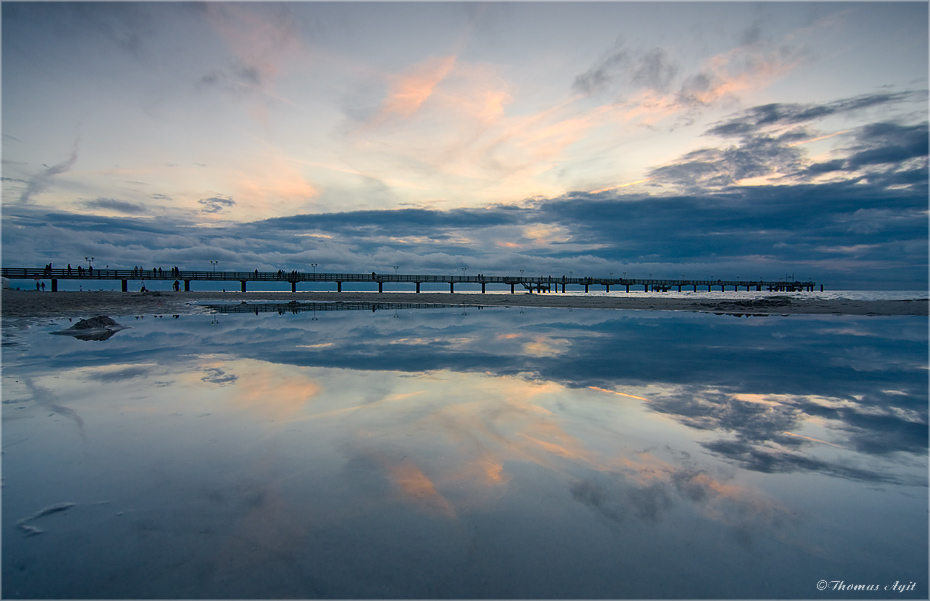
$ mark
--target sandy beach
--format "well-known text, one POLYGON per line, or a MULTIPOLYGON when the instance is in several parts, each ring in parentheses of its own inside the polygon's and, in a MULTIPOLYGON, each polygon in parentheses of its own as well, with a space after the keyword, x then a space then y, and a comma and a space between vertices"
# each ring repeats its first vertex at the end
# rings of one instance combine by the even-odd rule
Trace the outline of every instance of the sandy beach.
POLYGON ((71 292, 49 292, 4 290, 0 299, 0 309, 3 317, 59 317, 84 318, 99 315, 191 314, 209 311, 201 303, 220 302, 284 302, 411 303, 468 306, 562 307, 597 309, 683 311, 752 315, 828 314, 863 315, 928 315, 928 300, 912 301, 903 300, 887 301, 832 300, 793 298, 780 296, 741 300, 664 298, 660 296, 615 297, 548 294, 495 294, 431 292, 427 293, 291 292, 149 292, 144 293, 99 291, 71 292))

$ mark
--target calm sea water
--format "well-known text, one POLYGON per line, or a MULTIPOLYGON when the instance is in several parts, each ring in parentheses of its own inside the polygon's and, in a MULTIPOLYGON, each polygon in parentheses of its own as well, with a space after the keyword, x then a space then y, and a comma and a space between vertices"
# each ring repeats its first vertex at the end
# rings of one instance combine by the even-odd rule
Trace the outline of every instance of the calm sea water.
POLYGON ((49 334, 70 325, 66 319, 3 322, 2 591, 5 598, 927 598, 928 556, 927 470, 928 410, 927 317, 790 316, 750 317, 681 313, 516 308, 332 311, 321 307, 299 312, 173 316, 112 316, 130 327, 101 342, 49 334))

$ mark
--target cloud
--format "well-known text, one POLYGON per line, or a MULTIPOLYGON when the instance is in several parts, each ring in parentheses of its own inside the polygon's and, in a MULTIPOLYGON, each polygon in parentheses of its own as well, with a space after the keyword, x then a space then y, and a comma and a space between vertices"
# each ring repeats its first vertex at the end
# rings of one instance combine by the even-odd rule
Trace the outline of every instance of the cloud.
POLYGON ((618 40, 615 44, 595 65, 575 78, 571 88, 576 92, 586 95, 596 94, 612 87, 622 87, 627 83, 664 93, 670 89, 680 70, 680 66, 670 60, 665 49, 657 47, 646 50, 635 50, 627 48, 624 43, 618 40))
POLYGON ((456 56, 451 56, 439 58, 431 58, 415 66, 406 72, 393 78, 386 96, 377 115, 374 119, 373 124, 377 125, 389 120, 394 117, 407 118, 417 112, 420 108, 431 96, 436 86, 446 78, 456 65, 456 56))
POLYGON ((204 213, 215 214, 232 207, 236 205, 236 203, 231 197, 222 195, 197 200, 204 207, 200 210, 204 213))
POLYGON ((84 201, 80 204, 88 209, 101 209, 106 211, 110 211, 127 214, 143 214, 148 212, 145 206, 134 203, 115 199, 103 198, 99 198, 94 200, 84 201))
POLYGON ((195 87, 218 89, 237 97, 246 99, 249 112, 253 119, 265 127, 271 127, 270 104, 294 103, 276 92, 275 85, 288 59, 301 50, 302 42, 299 29, 300 19, 287 4, 208 3, 202 6, 207 21, 232 54, 225 59, 226 67, 210 69, 196 81, 195 87))
POLYGON ((841 114, 894 105, 915 98, 915 92, 863 95, 820 105, 806 104, 771 104, 754 107, 712 125, 704 135, 739 139, 737 143, 725 148, 711 147, 695 150, 672 162, 652 169, 648 174, 652 183, 669 185, 688 190, 722 189, 752 178, 768 177, 806 182, 825 175, 856 182, 868 175, 874 183, 886 186, 903 186, 921 183, 921 175, 925 170, 928 151, 928 131, 926 122, 914 126, 882 121, 865 125, 853 131, 822 135, 807 128, 817 121, 841 114), (852 147, 835 149, 833 154, 844 153, 848 156, 812 163, 808 158, 802 143, 831 138, 840 134, 851 136, 857 141, 852 147), (878 172, 862 169, 877 165, 884 166, 878 172), (912 159, 925 159, 920 165, 908 164, 912 159))
POLYGON ((833 116, 857 112, 869 109, 891 106, 916 99, 920 94, 910 91, 891 93, 879 93, 856 96, 822 104, 772 103, 753 107, 714 124, 704 134, 725 137, 737 137, 750 135, 776 127, 793 126, 809 123, 833 116))
POLYGON ((928 154, 928 123, 924 123, 910 126, 906 126, 893 123, 882 122, 865 125, 856 132, 857 145, 854 153, 848 158, 848 167, 855 169, 868 165, 899 164, 914 158, 926 158, 928 154))
POLYGON ((631 60, 629 56, 630 52, 623 47, 623 42, 618 40, 613 47, 602 56, 596 64, 583 73, 578 75, 571 86, 576 92, 584 94, 593 94, 603 90, 626 71, 627 67, 631 60))
POLYGON ((665 183, 689 189, 725 188, 746 179, 788 172, 796 172, 801 166, 802 150, 787 145, 781 140, 765 136, 757 136, 746 140, 741 144, 724 149, 708 148, 692 151, 674 163, 656 168, 649 172, 649 178, 657 183, 665 183))
POLYGON ((198 85, 220 88, 228 92, 238 95, 248 92, 267 92, 266 87, 271 82, 273 75, 273 70, 267 67, 263 68, 255 65, 241 63, 236 59, 232 59, 228 69, 213 69, 199 79, 198 85))
POLYGON ((572 84, 573 91, 584 96, 590 96, 612 92, 618 96, 617 104, 624 106, 630 116, 651 115, 645 122, 650 123, 669 116, 693 114, 697 111, 736 98, 740 93, 760 89, 779 77, 789 72, 804 60, 804 50, 789 43, 774 44, 765 40, 759 27, 755 26, 744 32, 737 46, 728 51, 707 57, 696 70, 686 71, 662 46, 645 49, 628 47, 622 40, 618 40, 586 71, 576 76, 572 84))
POLYGON ((78 142, 76 141, 69 157, 65 160, 50 167, 46 166, 43 170, 31 177, 28 181, 25 189, 20 196, 19 201, 22 204, 27 204, 32 201, 32 197, 45 191, 52 185, 54 180, 57 176, 70 170, 76 162, 78 158, 78 142))
POLYGON ((222 368, 214 367, 208 367, 203 370, 205 374, 201 379, 204 382, 224 386, 236 384, 238 380, 238 376, 234 374, 228 374, 222 368))

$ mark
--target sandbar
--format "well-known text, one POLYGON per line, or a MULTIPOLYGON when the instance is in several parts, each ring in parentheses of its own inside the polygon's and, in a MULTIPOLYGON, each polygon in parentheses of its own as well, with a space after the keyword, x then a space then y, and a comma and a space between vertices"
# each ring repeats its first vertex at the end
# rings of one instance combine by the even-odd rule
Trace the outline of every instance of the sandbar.
POLYGON ((85 318, 100 315, 178 315, 210 312, 204 303, 280 302, 409 303, 466 306, 555 307, 585 309, 675 311, 686 311, 738 315, 782 315, 815 314, 892 316, 897 315, 928 315, 928 300, 859 300, 806 298, 790 296, 738 299, 663 297, 660 292, 650 296, 596 295, 589 296, 552 293, 491 294, 428 292, 423 293, 391 292, 382 293, 368 292, 166 292, 66 291, 52 292, 4 290, 0 296, 0 311, 3 317, 56 317, 85 318))

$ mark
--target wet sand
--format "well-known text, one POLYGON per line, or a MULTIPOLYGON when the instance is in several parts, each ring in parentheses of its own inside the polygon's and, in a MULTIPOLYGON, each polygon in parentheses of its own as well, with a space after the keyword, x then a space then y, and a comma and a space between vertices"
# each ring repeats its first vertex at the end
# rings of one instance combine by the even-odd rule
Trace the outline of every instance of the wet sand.
POLYGON ((741 315, 839 314, 854 315, 928 315, 928 301, 875 301, 807 299, 775 296, 759 299, 734 300, 663 297, 660 292, 652 296, 591 296, 550 294, 495 294, 430 292, 424 293, 292 292, 125 292, 93 291, 75 292, 49 292, 4 290, 0 299, 0 311, 3 317, 60 317, 83 318, 101 315, 111 316, 156 314, 161 315, 203 313, 209 311, 196 303, 273 301, 278 302, 302 301, 364 303, 413 303, 470 306, 568 307, 577 308, 708 312, 741 315))

